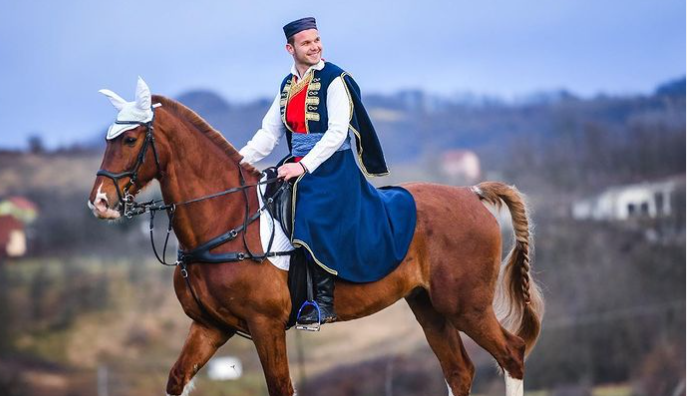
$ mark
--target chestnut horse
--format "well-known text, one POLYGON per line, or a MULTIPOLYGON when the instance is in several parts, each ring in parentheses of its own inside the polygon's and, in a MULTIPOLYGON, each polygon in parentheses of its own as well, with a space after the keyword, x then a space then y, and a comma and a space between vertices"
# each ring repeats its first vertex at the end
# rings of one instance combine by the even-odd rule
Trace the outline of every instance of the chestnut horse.
MULTIPOLYGON (((461 330, 490 353, 505 372, 507 395, 523 395, 524 359, 535 343, 540 331, 543 306, 539 290, 529 274, 531 238, 526 207, 518 191, 502 183, 485 182, 470 188, 411 182, 403 185, 415 198, 417 209, 417 225, 407 256, 392 273, 377 282, 358 284, 337 280, 335 291, 335 309, 341 322, 374 314, 404 297, 424 331, 429 344, 439 360, 451 395, 469 395, 475 370, 458 335, 461 330), (502 245, 499 223, 483 203, 500 206, 504 201, 511 213, 516 241, 501 272, 502 245)), ((285 327, 292 307, 287 282, 287 273, 267 261, 245 261, 217 264, 193 264, 188 266, 190 285, 205 308, 199 306, 186 284, 179 267, 174 272, 174 289, 184 311, 192 320, 189 333, 179 357, 170 372, 167 387, 168 395, 187 394, 192 377, 237 330, 250 334, 259 355, 270 396, 295 395, 289 372, 285 339, 285 327)), ((146 151, 131 191, 133 195, 154 179, 158 179, 165 203, 181 202, 240 186, 239 166, 247 184, 255 184, 262 175, 254 167, 239 163, 242 158, 232 145, 193 111, 170 99, 155 94, 151 100, 162 105, 155 109, 153 150, 146 151)), ((178 207, 173 222, 173 229, 183 249, 191 249, 243 223, 246 209, 243 194, 231 194, 178 207)), ((135 167, 147 132, 144 124, 108 141, 101 168, 112 173, 125 172, 135 167)), ((115 218, 121 215, 122 202, 112 180, 101 175, 96 178, 88 204, 99 218, 115 218)), ((262 253, 258 222, 252 222, 245 232, 250 251, 262 253)), ((241 237, 214 249, 213 253, 246 251, 241 237)), ((257 193, 251 188, 248 195, 250 214, 258 209, 257 193)), ((125 177, 118 180, 116 188, 123 189, 129 180, 125 177)))

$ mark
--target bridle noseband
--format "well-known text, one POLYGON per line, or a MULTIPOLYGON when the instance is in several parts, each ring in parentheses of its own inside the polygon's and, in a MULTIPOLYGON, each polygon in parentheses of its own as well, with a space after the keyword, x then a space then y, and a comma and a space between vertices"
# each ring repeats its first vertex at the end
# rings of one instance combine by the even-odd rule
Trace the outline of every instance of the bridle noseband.
POLYGON ((153 133, 154 129, 155 111, 152 107, 153 115, 150 121, 145 122, 137 121, 116 121, 115 124, 122 125, 136 125, 145 126, 146 130, 146 134, 144 142, 138 154, 136 162, 131 170, 116 173, 103 169, 98 170, 95 176, 103 176, 112 180, 114 184, 119 200, 123 204, 119 211, 124 217, 131 218, 138 214, 142 214, 143 212, 139 213, 138 206, 134 200, 134 196, 130 193, 130 189, 136 185, 140 168, 143 165, 149 146, 152 148, 157 168, 157 175, 161 177, 162 173, 153 133), (119 180, 126 177, 130 179, 121 191, 119 187, 119 180))

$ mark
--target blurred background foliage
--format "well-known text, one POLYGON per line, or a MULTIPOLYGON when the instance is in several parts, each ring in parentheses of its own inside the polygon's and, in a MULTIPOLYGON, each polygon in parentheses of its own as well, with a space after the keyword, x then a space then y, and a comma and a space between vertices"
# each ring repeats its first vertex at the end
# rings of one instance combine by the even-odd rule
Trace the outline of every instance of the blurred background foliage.
MULTIPOLYGON (((462 185, 497 179, 515 185, 527 195, 533 214, 535 242, 534 271, 543 286, 548 309, 540 342, 527 363, 526 388, 531 395, 684 395, 685 370, 685 78, 677 78, 644 95, 579 98, 565 90, 542 94, 517 102, 486 98, 454 99, 414 90, 364 96, 392 168, 391 176, 373 181, 379 185, 421 180, 462 185), (627 219, 575 215, 574 207, 610 190, 668 182, 672 187, 667 197, 672 210, 653 215, 640 209, 627 219), (477 176, 451 169, 467 152, 479 159, 477 176)), ((103 151, 102 131, 72 146, 46 150, 39 135, 31 137, 27 151, 0 150, 0 197, 22 197, 36 206, 38 216, 25 226, 26 252, 20 257, 0 256, 0 393, 4 395, 117 395, 160 394, 166 381, 166 375, 182 345, 189 324, 175 298, 171 282, 172 272, 152 262, 145 218, 111 223, 97 221, 85 205, 103 151)), ((329 325, 319 334, 288 333, 292 374, 301 395, 443 395, 446 391, 439 365, 404 302, 358 322, 329 325)), ((249 139, 271 101, 267 99, 246 103, 229 103, 213 91, 192 91, 176 98, 195 109, 239 148, 249 139)), ((262 372, 251 342, 233 338, 218 354, 239 356, 245 373, 238 381, 212 382, 201 370, 197 395, 243 395, 266 394, 262 372)), ((503 394, 503 385, 490 356, 464 337, 478 370, 472 393, 484 395, 503 394)), ((270 165, 286 152, 284 144, 261 165, 270 165)), ((145 193, 156 196, 156 186, 145 193)))

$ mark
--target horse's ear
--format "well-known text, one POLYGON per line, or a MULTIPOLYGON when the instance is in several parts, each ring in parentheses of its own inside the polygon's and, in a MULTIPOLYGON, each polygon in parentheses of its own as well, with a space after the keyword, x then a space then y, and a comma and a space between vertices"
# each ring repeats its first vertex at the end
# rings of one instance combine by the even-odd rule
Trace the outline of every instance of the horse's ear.
POLYGON ((110 101, 115 108, 119 111, 121 111, 121 110, 127 102, 122 98, 118 95, 112 91, 107 89, 102 89, 98 91, 98 92, 107 96, 110 101))
POLYGON ((139 75, 138 79, 136 91, 136 105, 139 109, 144 110, 150 110, 152 102, 150 89, 149 88, 143 79, 139 75))

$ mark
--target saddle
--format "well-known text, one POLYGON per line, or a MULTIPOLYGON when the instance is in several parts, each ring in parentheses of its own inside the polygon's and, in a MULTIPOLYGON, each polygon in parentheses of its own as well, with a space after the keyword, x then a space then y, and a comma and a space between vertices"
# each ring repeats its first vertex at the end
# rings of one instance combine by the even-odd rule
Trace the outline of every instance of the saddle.
MULTIPOLYGON (((281 179, 275 182, 267 184, 263 197, 263 201, 267 203, 267 208, 272 216, 280 225, 285 234, 290 237, 292 232, 293 217, 292 208, 292 200, 293 182, 281 179), (271 202, 269 201, 271 197, 271 202)), ((263 170, 269 180, 277 177, 277 167, 271 167, 263 170)))

